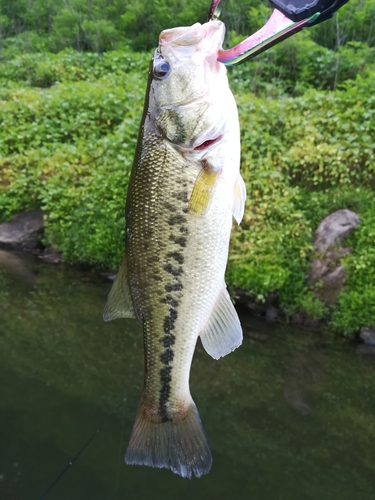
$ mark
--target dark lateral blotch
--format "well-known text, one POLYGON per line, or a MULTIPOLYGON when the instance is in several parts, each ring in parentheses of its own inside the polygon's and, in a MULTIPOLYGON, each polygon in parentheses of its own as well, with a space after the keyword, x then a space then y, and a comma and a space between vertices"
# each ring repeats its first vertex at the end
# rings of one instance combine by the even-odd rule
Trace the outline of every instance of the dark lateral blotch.
POLYGON ((177 208, 170 203, 169 202, 165 202, 164 205, 164 207, 168 210, 172 212, 176 212, 177 210, 177 208))
POLYGON ((165 289, 167 292, 180 291, 184 288, 183 287, 182 283, 174 283, 176 284, 169 285, 165 285, 165 289))
POLYGON ((176 340, 176 339, 175 335, 171 334, 167 334, 169 335, 165 335, 162 339, 162 343, 165 348, 168 348, 174 345, 176 340))
POLYGON ((171 330, 175 329, 174 328, 175 318, 171 318, 170 316, 166 316, 164 319, 164 326, 163 324, 164 331, 166 334, 170 334, 171 330))
POLYGON ((175 321, 177 319, 178 315, 178 311, 175 309, 171 308, 170 311, 170 317, 172 321, 175 321))
POLYGON ((168 220, 168 224, 171 225, 175 225, 182 224, 186 222, 186 218, 185 216, 180 214, 175 214, 177 215, 172 215, 168 220))
POLYGON ((173 307, 177 307, 179 304, 178 300, 177 300, 170 295, 169 294, 161 299, 160 298, 160 303, 167 304, 173 307))
POLYGON ((160 361, 161 359, 162 363, 167 365, 168 364, 172 361, 174 357, 174 353, 172 349, 171 348, 167 348, 160 356, 160 361))
POLYGON ((170 252, 167 254, 167 258, 168 257, 175 259, 179 264, 183 264, 184 262, 184 257, 182 253, 178 252, 170 252))
POLYGON ((172 378, 171 375, 172 367, 170 366, 166 366, 168 367, 163 367, 160 371, 160 376, 163 383, 171 382, 172 378))
POLYGON ((180 201, 188 203, 187 202, 189 201, 188 197, 188 193, 187 190, 182 190, 184 191, 178 191, 180 192, 176 193, 176 199, 180 201))
POLYGON ((173 235, 171 235, 170 238, 175 243, 181 246, 182 247, 186 247, 187 243, 187 238, 183 236, 177 237, 173 235))
POLYGON ((183 269, 180 265, 180 267, 174 267, 172 264, 168 263, 163 267, 165 271, 172 275, 176 277, 181 276, 183 273, 183 269))
POLYGON ((177 307, 179 304, 179 302, 170 295, 167 295, 165 299, 166 303, 173 307, 177 307))

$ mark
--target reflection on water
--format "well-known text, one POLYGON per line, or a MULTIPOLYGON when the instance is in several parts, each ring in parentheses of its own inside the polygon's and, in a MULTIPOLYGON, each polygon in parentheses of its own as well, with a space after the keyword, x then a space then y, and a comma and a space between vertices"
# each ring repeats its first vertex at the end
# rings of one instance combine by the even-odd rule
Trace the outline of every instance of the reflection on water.
POLYGON ((319 381, 324 371, 324 362, 325 354, 320 350, 311 350, 307 352, 294 352, 288 361, 286 369, 287 373, 284 379, 284 393, 286 400, 292 408, 303 415, 310 415, 314 413, 314 393, 319 386, 319 381))
POLYGON ((165 499, 183 499, 326 500, 373 500, 375 495, 375 361, 369 353, 364 356, 352 346, 339 339, 258 322, 247 316, 242 317, 245 339, 242 347, 222 360, 214 362, 198 344, 192 367, 191 388, 212 447, 214 463, 210 474, 200 479, 184 480, 168 471, 125 465, 123 458, 142 385, 143 369, 142 334, 138 324, 131 320, 120 320, 106 324, 102 322, 101 311, 111 284, 92 273, 44 263, 32 256, 0 252, 0 498, 12 500, 35 499, 40 497, 78 453, 82 452, 45 497, 58 500, 165 499))

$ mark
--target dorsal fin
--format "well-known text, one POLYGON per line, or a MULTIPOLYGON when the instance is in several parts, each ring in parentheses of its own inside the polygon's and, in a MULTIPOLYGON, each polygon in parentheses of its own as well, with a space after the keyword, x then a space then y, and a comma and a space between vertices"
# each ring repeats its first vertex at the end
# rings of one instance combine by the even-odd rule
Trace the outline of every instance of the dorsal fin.
POLYGON ((243 336, 240 322, 236 311, 232 303, 226 287, 224 285, 212 310, 209 320, 200 334, 202 344, 209 355, 216 359, 228 354, 241 345, 243 336))
POLYGON ((119 318, 134 318, 135 314, 127 281, 127 268, 125 258, 124 258, 109 294, 103 313, 103 320, 107 322, 119 318))

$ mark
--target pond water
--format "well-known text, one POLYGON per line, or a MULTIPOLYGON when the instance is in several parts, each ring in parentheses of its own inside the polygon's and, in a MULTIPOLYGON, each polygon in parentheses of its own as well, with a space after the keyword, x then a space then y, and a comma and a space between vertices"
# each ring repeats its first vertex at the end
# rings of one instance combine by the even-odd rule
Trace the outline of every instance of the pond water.
POLYGON ((189 481, 176 476, 169 471, 125 465, 123 458, 143 382, 143 346, 140 326, 133 320, 119 320, 106 324, 101 319, 103 305, 111 283, 91 271, 84 272, 64 265, 47 264, 34 256, 0 251, 0 499, 23 500, 45 498, 53 500, 171 499, 218 500, 224 499, 283 500, 374 500, 375 493, 375 356, 366 355, 366 351, 342 339, 260 321, 246 315, 241 315, 245 336, 243 346, 222 360, 213 361, 198 344, 191 371, 191 391, 198 407, 213 452, 213 468, 207 476, 189 481))

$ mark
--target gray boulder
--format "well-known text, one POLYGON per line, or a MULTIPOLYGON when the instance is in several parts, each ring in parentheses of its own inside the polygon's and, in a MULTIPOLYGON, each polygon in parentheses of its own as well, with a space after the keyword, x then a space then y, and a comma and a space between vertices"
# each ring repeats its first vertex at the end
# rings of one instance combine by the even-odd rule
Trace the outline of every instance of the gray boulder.
POLYGON ((360 338, 362 339, 365 344, 370 345, 375 347, 375 327, 371 328, 366 327, 362 327, 360 333, 360 338))
POLYGON ((44 216, 45 212, 39 209, 25 211, 15 216, 8 221, 0 225, 0 247, 5 249, 16 250, 34 250, 42 247, 41 240, 44 228, 44 216))
POLYGON ((320 255, 312 261, 310 273, 310 283, 315 286, 315 295, 326 304, 331 305, 335 303, 339 295, 343 292, 345 276, 344 266, 339 263, 340 258, 351 252, 350 248, 344 248, 339 246, 344 240, 354 229, 360 223, 358 215, 353 211, 346 209, 341 209, 331 214, 324 219, 318 227, 313 237, 314 249, 320 255))
POLYGON ((314 247, 317 252, 325 252, 331 247, 340 244, 353 230, 360 222, 358 214, 348 209, 340 209, 326 217, 319 225, 316 231, 313 239, 314 247))

